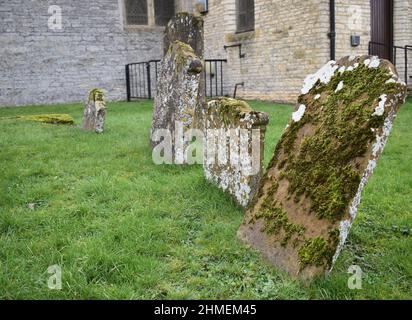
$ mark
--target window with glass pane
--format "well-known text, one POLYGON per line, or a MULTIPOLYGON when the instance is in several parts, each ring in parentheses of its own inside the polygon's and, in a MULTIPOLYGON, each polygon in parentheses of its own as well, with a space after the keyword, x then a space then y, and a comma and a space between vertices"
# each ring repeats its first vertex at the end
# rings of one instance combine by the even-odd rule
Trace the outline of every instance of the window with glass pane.
POLYGON ((161 26, 165 26, 174 15, 175 13, 175 9, 174 0, 156 0, 154 1, 155 7, 155 24, 161 26))
POLYGON ((242 32, 254 30, 255 19, 254 14, 254 0, 237 0, 237 32, 242 32))
POLYGON ((148 23, 148 11, 147 0, 126 0, 125 2, 126 16, 126 21, 128 25, 147 25, 148 23))

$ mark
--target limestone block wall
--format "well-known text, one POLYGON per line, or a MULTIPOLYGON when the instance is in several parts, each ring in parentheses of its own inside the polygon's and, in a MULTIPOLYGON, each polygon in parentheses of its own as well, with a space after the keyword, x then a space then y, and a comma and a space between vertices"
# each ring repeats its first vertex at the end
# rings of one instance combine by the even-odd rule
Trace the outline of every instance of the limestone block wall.
MULTIPOLYGON (((205 17, 205 43, 206 57, 228 59, 225 83, 226 92, 232 93, 235 83, 245 82, 245 87, 238 90, 238 97, 246 99, 259 99, 295 103, 304 75, 313 72, 330 59, 329 21, 329 0, 290 1, 272 0, 255 0, 255 28, 254 32, 236 33, 236 0, 209 0, 209 11, 205 17), (239 58, 238 48, 223 49, 224 45, 230 45, 242 43, 242 52, 246 55, 244 59, 239 58)), ((367 54, 371 35, 371 19, 370 0, 336 0, 336 58, 351 55, 367 54), (361 39, 360 46, 355 47, 351 46, 351 35, 358 35, 361 39)), ((412 41, 412 5, 411 0, 396 0, 394 11, 395 44, 402 45, 412 41)), ((399 71, 403 73, 403 66, 398 64, 399 71)), ((398 61, 403 60, 403 55, 399 54, 398 61)))
MULTIPOLYGON (((394 43, 399 46, 412 45, 412 0, 399 0, 394 2, 394 43)), ((402 80, 404 79, 405 69, 405 64, 403 63, 405 56, 404 52, 400 51, 397 55, 397 68, 402 80)), ((410 78, 412 75, 412 48, 408 53, 408 74, 407 72, 408 80, 408 84, 412 84, 412 79, 410 78)))
POLYGON ((228 79, 226 84, 232 94, 235 83, 244 82, 245 86, 238 91, 238 97, 246 99, 255 99, 272 100, 286 102, 294 102, 299 93, 299 89, 305 74, 313 72, 321 65, 327 61, 329 53, 328 48, 329 43, 327 35, 328 27, 328 10, 320 10, 326 2, 317 0, 301 1, 289 1, 255 0, 255 28, 254 32, 236 33, 236 10, 235 1, 229 0, 209 0, 209 13, 205 17, 205 43, 206 57, 213 56, 219 58, 226 58, 228 61, 226 74, 228 79), (224 45, 231 45, 241 43, 245 58, 240 59, 238 48, 228 48, 225 52, 224 45))
MULTIPOLYGON (((371 13, 370 0, 350 0, 352 1, 336 0, 336 27, 337 37, 336 54, 337 58, 349 55, 368 54, 368 44, 371 40, 371 13), (359 35, 361 38, 361 43, 359 47, 352 47, 350 41, 350 35, 359 35)), ((399 46, 412 45, 412 0, 394 0, 394 45, 399 46)), ((405 56, 404 51, 398 50, 396 57, 398 72, 404 80, 404 58, 405 56)), ((408 75, 408 77, 412 75, 412 49, 407 56, 411 58, 407 68, 411 70, 408 75)))
POLYGON ((124 66, 128 63, 148 60, 161 57, 163 27, 127 28, 123 24, 123 7, 122 0, 96 0, 90 1, 38 0, 34 1, 20 0, 0 0, 0 106, 9 106, 33 104, 48 104, 84 101, 89 90, 96 87, 107 90, 107 100, 125 100, 126 95, 124 66), (49 15, 48 8, 52 5, 59 5, 62 10, 62 30, 49 30, 48 25, 49 15))
POLYGON ((371 13, 370 0, 352 0, 348 1, 342 0, 336 0, 336 31, 337 35, 336 40, 336 59, 349 55, 357 55, 368 54, 368 46, 371 39, 371 13), (351 46, 351 35, 360 36, 361 41, 360 46, 354 47, 351 46))

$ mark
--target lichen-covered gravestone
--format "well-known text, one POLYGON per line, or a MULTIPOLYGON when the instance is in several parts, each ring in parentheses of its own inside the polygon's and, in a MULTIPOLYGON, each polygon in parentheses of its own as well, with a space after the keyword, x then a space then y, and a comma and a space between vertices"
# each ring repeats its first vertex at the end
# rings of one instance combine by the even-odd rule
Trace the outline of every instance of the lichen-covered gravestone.
POLYGON ((104 125, 106 113, 106 106, 103 92, 99 89, 92 89, 89 94, 87 103, 85 105, 84 112, 83 125, 83 129, 87 131, 92 131, 98 133, 102 133, 104 130, 104 125))
POLYGON ((264 154, 264 143, 266 128, 269 121, 267 113, 253 111, 246 102, 227 98, 222 98, 208 102, 206 109, 206 140, 204 154, 204 173, 207 180, 218 185, 222 190, 226 191, 233 196, 235 200, 240 206, 245 207, 248 205, 258 187, 262 172, 262 166, 264 154))
MULTIPOLYGON (((177 41, 179 41, 189 45, 193 50, 196 56, 202 61, 204 60, 204 22, 202 18, 186 12, 182 12, 175 15, 168 23, 164 35, 164 55, 166 55, 169 49, 170 45, 177 41)), ((195 111, 196 122, 194 126, 202 130, 204 124, 203 119, 205 103, 204 99, 205 91, 205 83, 204 70, 202 70, 199 80, 199 92, 197 98, 199 102, 198 108, 195 111)))
POLYGON ((170 47, 161 63, 157 87, 151 133, 151 144, 153 149, 160 143, 159 136, 160 130, 167 130, 171 133, 173 148, 173 157, 176 158, 176 152, 179 152, 179 158, 183 157, 184 148, 175 148, 182 134, 178 133, 181 129, 183 133, 192 128, 195 120, 195 113, 201 103, 199 83, 203 66, 201 61, 190 46, 179 41, 175 41, 170 47))
POLYGON ((347 57, 337 62, 330 62, 313 75, 307 77, 299 100, 299 106, 278 145, 256 196, 238 233, 239 237, 254 248, 260 250, 271 263, 300 278, 309 279, 329 271, 336 260, 344 244, 356 215, 362 192, 377 163, 387 141, 398 110, 405 100, 406 86, 399 80, 396 70, 390 62, 369 56, 347 57))

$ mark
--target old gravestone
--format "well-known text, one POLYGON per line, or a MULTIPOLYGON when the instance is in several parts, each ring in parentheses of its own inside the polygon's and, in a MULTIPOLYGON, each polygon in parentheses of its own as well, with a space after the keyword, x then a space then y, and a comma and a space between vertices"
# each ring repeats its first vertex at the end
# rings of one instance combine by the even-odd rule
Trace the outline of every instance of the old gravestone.
POLYGON ((204 154, 204 173, 207 180, 219 186, 222 190, 226 191, 233 196, 235 200, 240 206, 245 207, 248 205, 258 187, 262 172, 262 166, 264 154, 264 143, 266 128, 269 121, 267 114, 259 112, 253 111, 246 102, 228 98, 221 98, 209 102, 206 108, 205 125, 206 140, 204 154))
POLYGON ((177 40, 187 44, 192 47, 195 53, 200 59, 204 59, 204 23, 202 18, 188 13, 183 12, 175 15, 169 22, 165 30, 164 37, 164 55, 166 55, 169 47, 173 43, 177 40))
POLYGON ((194 127, 195 117, 196 110, 202 102, 200 99, 200 90, 199 83, 203 67, 202 62, 189 45, 179 41, 175 41, 170 45, 169 49, 161 63, 156 93, 151 133, 151 144, 153 149, 161 142, 160 137, 165 129, 171 134, 173 149, 173 158, 180 158, 176 163, 183 164, 184 148, 177 148, 177 144, 181 135, 180 131, 184 132, 194 127))
POLYGON ((260 250, 267 260, 290 273, 303 279, 311 279, 330 270, 337 258, 344 244, 356 215, 362 192, 377 163, 387 141, 398 110, 405 99, 406 87, 399 79, 395 68, 390 62, 369 56, 347 57, 337 62, 330 62, 313 75, 306 78, 302 93, 298 100, 300 105, 294 114, 289 125, 278 144, 266 174, 238 233, 239 238, 254 248, 260 250))
POLYGON ((104 125, 106 113, 106 106, 103 92, 99 89, 94 89, 89 92, 88 100, 85 105, 84 111, 83 124, 83 129, 87 131, 92 131, 98 133, 102 133, 104 130, 104 125))
MULTIPOLYGON (((202 18, 186 12, 182 12, 175 15, 168 23, 164 33, 163 45, 164 47, 164 55, 166 55, 170 45, 176 41, 179 41, 189 45, 193 50, 196 56, 202 61, 204 60, 204 22, 202 18)), ((195 122, 193 126, 202 129, 204 124, 203 120, 205 101, 204 102, 205 88, 205 83, 204 70, 202 70, 199 82, 199 93, 197 99, 199 100, 199 104, 195 111, 196 124, 195 122)))

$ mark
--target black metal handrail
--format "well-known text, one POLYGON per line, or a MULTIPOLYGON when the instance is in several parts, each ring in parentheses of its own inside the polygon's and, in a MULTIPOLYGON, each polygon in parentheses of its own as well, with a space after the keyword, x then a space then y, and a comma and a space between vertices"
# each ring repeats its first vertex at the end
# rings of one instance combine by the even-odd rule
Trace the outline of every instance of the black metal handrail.
POLYGON ((224 67, 228 61, 225 59, 205 59, 205 70, 204 74, 205 80, 205 96, 209 98, 214 98, 220 96, 224 96, 225 89, 224 86, 224 67))
POLYGON ((390 50, 392 52, 393 56, 393 61, 394 66, 397 66, 397 55, 399 51, 397 50, 403 51, 404 53, 404 79, 406 84, 408 84, 408 77, 409 79, 408 72, 408 54, 412 49, 412 45, 400 46, 384 44, 384 43, 375 42, 371 41, 369 44, 368 50, 370 55, 372 55, 374 46, 383 47, 390 50))
POLYGON ((125 66, 126 76, 126 81, 127 101, 131 101, 131 99, 152 99, 152 88, 155 88, 156 86, 158 75, 158 65, 160 62, 160 60, 151 60, 146 62, 130 63, 125 66))
MULTIPOLYGON (((126 78, 126 83, 127 101, 131 101, 133 99, 152 99, 156 90, 160 60, 149 60, 151 61, 144 62, 130 63, 125 66, 126 78)), ((225 91, 224 80, 224 67, 227 61, 226 59, 205 59, 205 66, 204 78, 205 82, 205 96, 209 98, 214 98, 220 96, 224 96, 225 91)))

